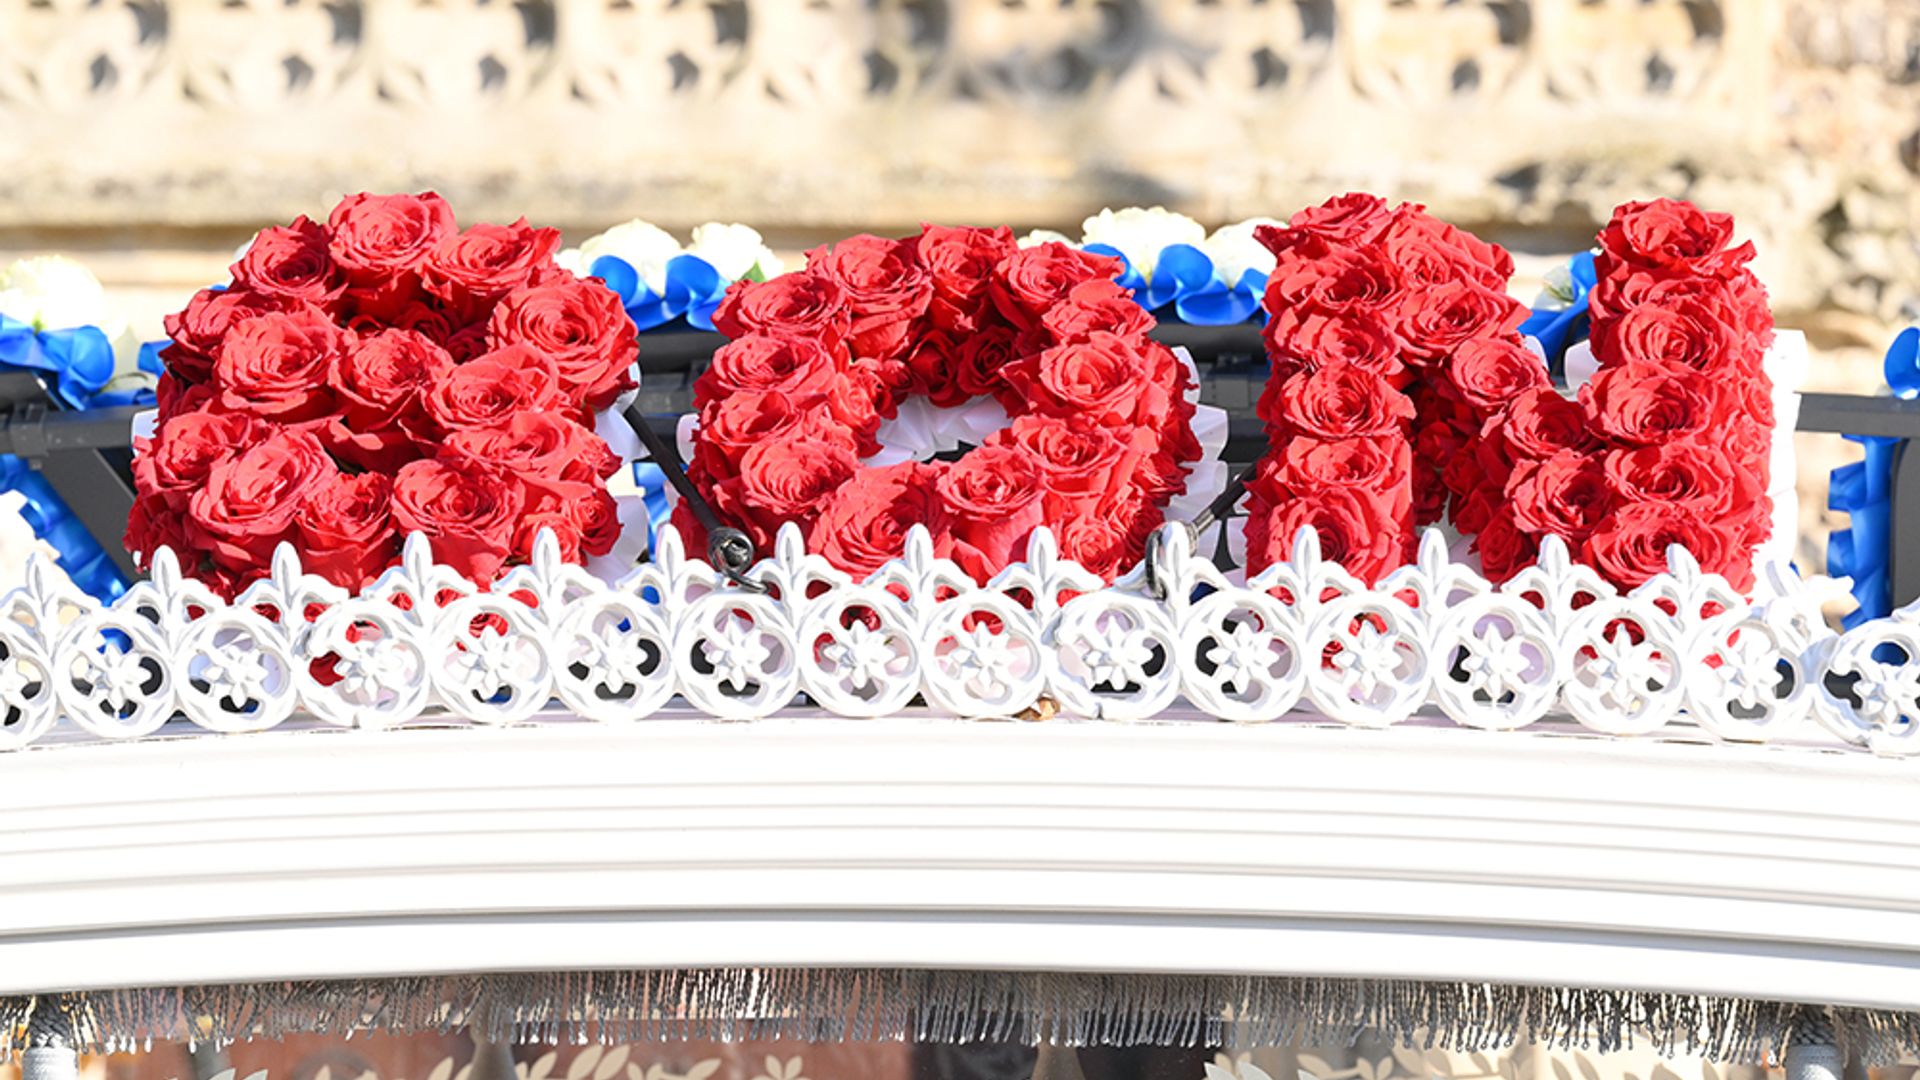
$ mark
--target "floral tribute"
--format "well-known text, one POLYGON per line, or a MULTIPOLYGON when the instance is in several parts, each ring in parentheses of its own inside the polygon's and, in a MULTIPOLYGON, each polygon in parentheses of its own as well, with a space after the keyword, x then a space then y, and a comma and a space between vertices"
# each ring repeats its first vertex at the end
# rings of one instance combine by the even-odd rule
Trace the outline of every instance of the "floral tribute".
MULTIPOLYGON (((927 525, 939 555, 952 558, 980 580, 1023 556, 1032 529, 1044 523, 1058 534, 1065 554, 1109 579, 1141 558, 1146 540, 1203 450, 1194 434, 1190 368, 1147 334, 1154 322, 1115 281, 1121 262, 1053 242, 1020 249, 1009 229, 927 227, 919 235, 895 240, 864 234, 809 253, 806 269, 730 290, 713 321, 731 339, 695 384, 698 420, 689 475, 723 522, 742 529, 765 551, 782 523, 797 523, 811 548, 845 571, 863 577, 902 553, 910 526, 927 525), (986 402, 1005 410, 957 460, 889 460, 889 425, 986 402)), ((688 543, 704 544, 704 532, 683 504, 673 520, 688 543)))
POLYGON ((1457 468, 1485 421, 1515 398, 1536 391, 1552 393, 1544 367, 1516 331, 1529 311, 1503 291, 1513 266, 1507 253, 1428 215, 1416 204, 1392 207, 1376 196, 1353 193, 1298 213, 1286 227, 1264 227, 1257 235, 1277 258, 1264 295, 1270 318, 1263 332, 1273 370, 1257 407, 1272 448, 1249 483, 1247 534, 1249 574, 1288 558, 1299 527, 1314 526, 1327 555, 1370 583, 1411 559, 1417 526, 1437 521, 1452 503, 1455 521, 1490 516, 1501 491, 1477 470, 1457 468))
POLYGON ((529 559, 537 531, 551 528, 570 561, 610 551, 620 524, 605 482, 620 462, 593 429, 593 416, 634 386, 635 336, 618 296, 555 265, 560 234, 519 222, 458 227, 446 201, 432 195, 351 195, 321 224, 304 218, 260 233, 233 268, 230 286, 203 290, 168 320, 156 436, 136 443, 136 500, 125 542, 145 560, 163 545, 178 553, 186 570, 229 598, 266 573, 275 546, 290 541, 308 570, 357 590, 398 560, 404 533, 426 533, 438 560, 484 586, 508 564, 529 559))
POLYGON ((1705 569, 1749 590, 1754 549, 1769 530, 1768 468, 1773 422, 1771 385, 1761 365, 1773 335, 1765 292, 1748 268, 1752 245, 1731 246, 1732 219, 1671 200, 1623 205, 1600 236, 1588 312, 1597 374, 1571 399, 1552 387, 1541 359, 1516 331, 1528 312, 1503 292, 1512 264, 1506 253, 1406 205, 1394 209, 1372 195, 1348 194, 1260 233, 1278 260, 1268 284, 1266 341, 1274 370, 1258 408, 1273 447, 1249 486, 1248 559, 1252 573, 1287 557, 1297 528, 1314 525, 1329 556, 1370 582, 1409 560, 1415 527, 1445 518, 1471 537, 1488 579, 1502 582, 1533 562, 1545 535, 1562 537, 1574 555, 1623 590, 1666 570, 1668 547, 1683 544, 1705 569))
POLYGON ((1616 586, 1630 589, 1666 569, 1666 551, 1673 544, 1684 545, 1704 568, 1745 592, 1753 586, 1753 551, 1770 532, 1769 468, 1774 424, 1772 383, 1762 366, 1774 331, 1765 290, 1747 265, 1755 254, 1750 242, 1732 246, 1733 220, 1672 199, 1620 206, 1600 235, 1588 305, 1591 346, 1598 369, 1574 402, 1536 392, 1506 408, 1489 426, 1479 456, 1488 475, 1502 479, 1506 502, 1480 535, 1490 577, 1503 577, 1530 561, 1540 538, 1553 533, 1616 586))

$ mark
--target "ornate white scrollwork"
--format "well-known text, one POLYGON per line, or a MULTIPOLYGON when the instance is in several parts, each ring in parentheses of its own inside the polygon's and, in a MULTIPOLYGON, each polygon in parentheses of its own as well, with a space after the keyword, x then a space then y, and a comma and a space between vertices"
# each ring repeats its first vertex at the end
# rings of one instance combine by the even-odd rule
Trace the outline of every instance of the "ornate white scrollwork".
POLYGON ((669 531, 649 562, 611 585, 561 561, 557 545, 542 537, 532 561, 483 591, 432 560, 425 538, 410 538, 402 561, 356 598, 302 571, 289 548, 277 554, 271 574, 229 605, 183 575, 169 552, 157 557, 153 579, 102 607, 41 566, 0 603, 0 749, 34 744, 63 721, 101 738, 137 738, 178 719, 221 733, 261 731, 303 714, 337 726, 389 727, 420 718, 496 724, 535 720, 554 704, 589 721, 634 722, 655 714, 676 696, 707 715, 745 720, 803 703, 840 717, 879 717, 919 708, 972 719, 1049 714, 1119 721, 1198 713, 1236 722, 1272 722, 1301 707, 1352 726, 1388 727, 1427 709, 1466 727, 1501 731, 1559 716, 1606 735, 1646 735, 1682 724, 1732 742, 1802 739, 1817 728, 1885 754, 1920 754, 1920 606, 1836 636, 1818 615, 1834 583, 1767 566, 1750 601, 1676 548, 1668 571, 1623 596, 1550 539, 1537 564, 1497 587, 1451 557, 1439 532, 1423 537, 1417 560, 1370 587, 1323 558, 1316 536, 1303 530, 1288 561, 1247 582, 1198 555, 1180 527, 1159 533, 1150 560, 1108 585, 1061 555, 1049 533, 1035 533, 1027 557, 982 585, 935 551, 925 530, 914 530, 902 556, 859 583, 808 551, 792 529, 739 586, 685 552, 669 531))

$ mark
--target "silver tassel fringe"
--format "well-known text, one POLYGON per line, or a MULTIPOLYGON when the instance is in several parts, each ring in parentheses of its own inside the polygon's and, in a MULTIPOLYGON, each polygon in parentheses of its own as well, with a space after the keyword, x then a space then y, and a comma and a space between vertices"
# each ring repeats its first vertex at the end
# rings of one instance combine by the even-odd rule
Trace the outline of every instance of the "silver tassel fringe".
MULTIPOLYGON (((791 1039, 805 1041, 1023 1042, 1062 1045, 1230 1045, 1236 1047, 1345 1044, 1372 1030, 1411 1046, 1480 1053, 1525 1041, 1557 1048, 1603 1052, 1636 1046, 1734 1064, 1778 1061, 1804 1005, 1659 993, 1457 983, 1308 978, 1073 974, 907 970, 701 969, 432 977, 99 991, 58 996, 74 1018, 79 1045, 100 1052, 128 1051, 162 1041, 225 1043, 295 1034, 440 1033, 471 1027, 485 1041, 530 1043, 791 1039)), ((1825 1010, 1841 1046, 1868 1064, 1890 1064, 1920 1054, 1920 1013, 1838 1008, 1825 1010)), ((34 998, 0 998, 0 1031, 19 1032, 35 1006, 34 998)))

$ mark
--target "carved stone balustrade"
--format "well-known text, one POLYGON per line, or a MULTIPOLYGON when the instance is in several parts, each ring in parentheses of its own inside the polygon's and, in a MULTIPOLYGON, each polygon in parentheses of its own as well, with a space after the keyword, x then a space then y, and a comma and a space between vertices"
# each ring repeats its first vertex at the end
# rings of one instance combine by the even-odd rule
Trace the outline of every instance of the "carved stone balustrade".
POLYGON ((1911 222, 1920 216, 1920 2, 1904 0, 1017 0, 986 3, 883 0, 13 0, 0 6, 0 229, 136 230, 144 226, 250 227, 315 209, 343 191, 436 185, 469 215, 590 226, 640 214, 672 227, 715 217, 798 231, 912 225, 923 219, 1062 224, 1105 204, 1164 203, 1214 221, 1287 211, 1350 186, 1422 200, 1461 225, 1544 231, 1547 246, 1569 251, 1620 200, 1681 193, 1739 214, 1769 255, 1763 274, 1789 308, 1843 307, 1895 320, 1920 279, 1911 222))

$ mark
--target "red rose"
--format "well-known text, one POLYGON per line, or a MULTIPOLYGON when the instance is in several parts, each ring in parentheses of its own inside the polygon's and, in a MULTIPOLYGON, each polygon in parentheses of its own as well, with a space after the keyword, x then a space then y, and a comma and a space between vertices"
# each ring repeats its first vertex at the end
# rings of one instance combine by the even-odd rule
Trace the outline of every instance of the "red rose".
POLYGON ((301 215, 289 225, 266 229, 257 234, 231 272, 236 284, 261 295, 269 295, 329 308, 338 300, 346 285, 345 278, 331 256, 326 228, 301 215))
POLYGON ((526 562, 532 562, 540 534, 544 530, 552 534, 563 562, 578 563, 584 561, 585 555, 581 545, 582 537, 571 513, 556 502, 538 510, 528 510, 523 513, 514 533, 513 550, 515 557, 526 562))
POLYGON ((487 339, 492 348, 521 344, 537 350, 551 361, 566 395, 586 411, 602 411, 635 385, 628 372, 637 358, 636 332, 617 295, 597 282, 570 278, 517 289, 499 302, 487 325, 487 339))
POLYGON ((1525 305, 1502 292, 1472 283, 1456 281, 1408 296, 1400 305, 1396 329, 1410 357, 1429 363, 1442 363, 1467 341, 1475 337, 1504 335, 1514 333, 1529 313, 1525 305))
POLYGON ((592 482, 555 481, 527 486, 525 507, 513 534, 513 554, 522 560, 531 561, 541 527, 552 529, 560 545, 563 558, 574 560, 607 554, 618 540, 620 528, 616 503, 597 479, 592 482))
POLYGON ((1142 351, 1129 341, 1109 332, 1094 332, 1083 341, 1057 345, 1038 356, 1037 386, 1052 398, 1057 407, 1099 422, 1125 424, 1141 413, 1141 395, 1145 392, 1149 373, 1142 351))
POLYGON ((520 413, 564 408, 567 403, 559 387, 553 364, 542 354, 527 346, 511 346, 496 350, 466 364, 447 368, 437 377, 425 397, 426 414, 444 430, 450 432, 469 427, 489 427, 504 424, 520 413))
POLYGON ((848 344, 856 357, 881 359, 898 358, 905 353, 914 320, 927 310, 934 292, 927 270, 918 263, 914 240, 894 240, 863 233, 809 253, 808 268, 820 271, 839 284, 852 315, 848 344))
POLYGON ((618 515, 617 503, 609 492, 595 485, 592 490, 584 495, 570 499, 566 504, 568 514, 581 538, 580 543, 585 555, 597 557, 608 554, 619 540, 622 527, 618 515))
POLYGON ((1495 583, 1505 582, 1521 570, 1537 562, 1538 540, 1520 528, 1510 507, 1491 514, 1474 538, 1472 550, 1479 555, 1483 576, 1495 583))
POLYGON ((487 465, 536 485, 559 481, 597 486, 620 468, 620 462, 602 438, 580 424, 552 412, 523 412, 510 416, 497 426, 454 430, 442 445, 442 454, 487 465))
POLYGON ((740 282, 730 287, 711 321, 721 333, 733 339, 761 333, 814 338, 830 350, 837 349, 852 327, 845 293, 839 283, 825 273, 811 270, 782 275, 764 282, 740 282))
POLYGON ((1279 462, 1277 479, 1291 490, 1301 491, 1322 487, 1336 487, 1390 494, 1389 516, 1397 520, 1408 512, 1410 500, 1411 449, 1405 440, 1367 437, 1331 440, 1303 437, 1289 440, 1279 462))
POLYGON ((1018 356, 1012 331, 1005 327, 996 325, 987 327, 966 336, 960 346, 954 378, 959 389, 970 396, 999 395, 1007 386, 1002 370, 1018 356))
POLYGON ((1702 518, 1677 504, 1661 502, 1624 503, 1597 527, 1584 548, 1589 562, 1614 585, 1627 591, 1668 570, 1667 549, 1676 544, 1686 547, 1705 571, 1722 575, 1737 589, 1744 592, 1752 586, 1750 556, 1738 548, 1724 526, 1702 518))
POLYGON ((1404 288, 1394 267, 1366 250, 1335 248, 1307 257, 1292 253, 1279 261, 1269 278, 1265 294, 1268 310, 1277 313, 1296 307, 1308 307, 1322 312, 1366 314, 1386 310, 1404 295, 1404 288))
POLYGON ((170 414, 161 425, 155 439, 140 446, 133 464, 139 491, 156 494, 171 511, 184 512, 191 496, 205 485, 214 467, 261 443, 274 433, 274 427, 249 413, 215 413, 201 411, 170 414))
POLYGON ((1129 291, 1108 279, 1097 279, 1075 286, 1064 301, 1042 315, 1041 324, 1057 343, 1083 340, 1095 332, 1106 331, 1130 338, 1143 337, 1155 326, 1154 318, 1135 301, 1129 291))
POLYGON ((1671 277, 1648 271, 1633 271, 1600 281, 1590 294, 1589 305, 1597 352, 1611 344, 1605 340, 1614 335, 1619 320, 1641 306, 1686 310, 1693 317, 1723 324, 1727 329, 1731 362, 1743 369, 1758 371, 1762 357, 1773 338, 1773 322, 1765 290, 1750 272, 1742 271, 1727 277, 1689 276, 1671 277))
POLYGON ((455 230, 453 210, 435 193, 418 194, 377 195, 361 194, 348 197, 335 206, 329 218, 331 255, 353 284, 383 287, 391 279, 418 269, 441 239, 455 230))
POLYGON ((965 404, 972 396, 960 386, 956 377, 958 365, 958 347, 944 334, 929 330, 920 334, 899 354, 911 377, 907 394, 927 397, 936 406, 944 408, 965 404))
POLYGON ((168 370, 162 372, 158 378, 155 392, 157 408, 160 416, 171 416, 204 409, 217 400, 218 392, 208 383, 187 383, 168 370))
POLYGON ((995 269, 988 287, 995 306, 1016 328, 1039 326, 1042 317, 1069 296, 1075 287, 1087 281, 1116 278, 1124 269, 1121 260, 1085 252, 1062 243, 1048 242, 1018 251, 1006 257, 995 269))
POLYGON ((715 400, 747 392, 779 392, 793 396, 797 405, 827 394, 838 377, 840 365, 835 356, 815 340, 803 337, 780 337, 755 334, 733 340, 716 351, 707 370, 696 380, 695 393, 703 400, 715 400))
POLYGON ((1471 279, 1488 288, 1504 291, 1513 272, 1512 258, 1503 248, 1478 238, 1425 212, 1418 205, 1406 204, 1398 209, 1382 238, 1382 257, 1398 269, 1404 281, 1419 287, 1431 287, 1462 278, 1471 279))
POLYGON ((926 525, 935 540, 935 555, 946 556, 952 548, 947 515, 934 486, 940 468, 909 462, 887 467, 863 469, 826 501, 814 526, 813 537, 817 550, 833 565, 863 579, 904 553, 906 536, 913 525, 926 525))
POLYGON ((1660 501, 1676 504, 1705 517, 1715 517, 1754 503, 1763 493, 1763 479, 1748 469, 1737 468, 1722 447, 1698 440, 1632 449, 1611 450, 1604 459, 1605 475, 1622 501, 1660 501))
POLYGON ((948 512, 955 543, 954 558, 982 583, 993 573, 1024 556, 1027 537, 1043 518, 1042 494, 1046 490, 1041 466, 1028 452, 1014 445, 983 446, 968 453, 940 474, 935 486, 948 512))
POLYGON ((469 329, 477 329, 484 334, 484 322, 475 327, 450 309, 434 303, 413 302, 398 311, 389 319, 356 318, 348 328, 364 335, 375 334, 386 328, 410 330, 443 347, 458 334, 469 329))
POLYGON ((1581 407, 1549 387, 1524 392, 1488 423, 1485 435, 1498 434, 1497 444, 1513 459, 1548 457, 1561 450, 1587 450, 1596 444, 1581 407))
POLYGON ((1070 517, 1059 530, 1060 553, 1066 558, 1108 581, 1112 581, 1141 560, 1143 548, 1134 539, 1131 528, 1122 522, 1102 515, 1084 514, 1070 517))
POLYGON ((1392 519, 1383 505, 1354 490, 1345 488, 1317 488, 1306 492, 1276 491, 1270 482, 1256 477, 1246 530, 1250 574, 1290 559, 1296 534, 1302 526, 1311 526, 1318 532, 1322 555, 1369 584, 1404 562, 1411 537, 1403 522, 1392 519))
POLYGON ((1473 338, 1460 347, 1448 369, 1452 385, 1464 400, 1481 416, 1497 411, 1527 391, 1552 387, 1541 357, 1515 339, 1508 337, 1473 338))
POLYGON ((211 379, 214 360, 229 329, 235 324, 266 313, 284 310, 290 305, 285 300, 243 288, 223 290, 202 289, 193 296, 183 310, 167 315, 163 323, 171 342, 160 352, 160 358, 171 376, 191 383, 201 383, 211 379))
POLYGON ((1686 367, 1705 372, 1732 369, 1759 370, 1763 350, 1745 348, 1738 331, 1709 305, 1687 299, 1673 304, 1644 304, 1627 311, 1623 316, 1601 320, 1592 339, 1594 355, 1603 368, 1632 363, 1686 367))
POLYGON ((1289 362, 1307 369, 1334 366, 1351 366, 1387 380, 1397 379, 1404 369, 1399 356, 1399 343, 1390 328, 1375 315, 1360 310, 1331 314, 1309 307, 1282 308, 1269 320, 1263 332, 1270 356, 1283 363, 1289 362))
POLYGON ((695 446, 696 460, 704 462, 714 477, 720 479, 737 476, 739 464, 748 450, 761 441, 771 439, 794 427, 801 419, 790 398, 780 393, 741 392, 710 401, 702 407, 699 423, 699 436, 695 446))
POLYGON ((399 329, 389 329, 353 341, 334 360, 328 379, 344 407, 343 416, 348 426, 358 432, 394 427, 403 419, 422 414, 421 397, 455 366, 445 350, 420 333, 399 329))
POLYGON ((448 233, 432 248, 421 270, 427 291, 455 306, 465 308, 492 301, 528 283, 539 269, 550 268, 561 241, 558 229, 531 227, 524 217, 508 225, 478 224, 458 233, 448 233))
POLYGON ((859 462, 846 446, 796 433, 786 437, 762 441, 747 451, 741 462, 742 501, 760 512, 761 524, 770 532, 777 532, 779 525, 790 520, 800 524, 804 532, 811 531, 812 520, 824 502, 859 470, 859 462))
POLYGON ((1114 475, 1130 445, 1110 428, 1078 415, 1062 418, 1027 415, 1014 419, 1008 428, 989 437, 987 445, 1007 445, 1020 448, 1039 465, 1047 491, 1063 500, 1078 500, 1105 495, 1111 488, 1114 475))
MULTIPOLYGON (((1378 196, 1362 192, 1349 192, 1329 199, 1322 204, 1297 211, 1290 220, 1290 229, 1328 241, 1343 244, 1365 244, 1373 242, 1392 221, 1392 213, 1386 201, 1378 196)), ((1263 226, 1263 231, 1282 232, 1272 226, 1263 226)))
POLYGON ((169 506, 160 493, 143 490, 135 499, 130 511, 127 529, 123 536, 123 546, 149 566, 158 549, 166 548, 174 552, 191 573, 195 546, 186 531, 186 521, 183 511, 169 506))
POLYGON ((882 422, 884 409, 891 413, 893 408, 891 394, 884 388, 878 375, 870 368, 863 365, 854 365, 838 376, 828 389, 825 400, 830 417, 853 437, 856 452, 863 457, 879 452, 880 446, 875 437, 882 422))
POLYGON ((1603 370, 1580 390, 1580 401, 1596 428, 1614 440, 1631 445, 1656 445, 1709 431, 1723 417, 1723 407, 1712 379, 1691 369, 1629 363, 1603 370))
POLYGON ((996 264, 1019 249, 1009 228, 959 228, 925 225, 920 236, 914 242, 919 263, 925 267, 933 289, 927 313, 935 326, 950 333, 965 334, 978 329, 983 310, 989 303, 988 280, 996 264))
POLYGON ((272 421, 294 423, 324 417, 335 405, 327 377, 347 345, 346 335, 318 308, 306 304, 292 310, 257 315, 232 327, 221 343, 214 368, 225 409, 250 412, 272 421))
POLYGON ((1534 535, 1553 534, 1571 542, 1584 540, 1614 506, 1614 494, 1598 458, 1572 451, 1564 451, 1517 471, 1508 486, 1515 522, 1520 528, 1534 535))
POLYGON ((1269 411, 1262 416, 1270 425, 1283 425, 1291 431, 1331 439, 1399 435, 1414 415, 1410 400, 1371 373, 1344 364, 1296 374, 1285 380, 1269 411))
POLYGON ((337 476, 337 469, 314 435, 282 430, 211 469, 205 484, 189 500, 188 534, 196 545, 205 550, 218 565, 241 574, 263 573, 277 544, 295 536, 295 516, 309 496, 337 476))
POLYGON ((401 530, 427 534, 436 560, 477 583, 491 582, 511 553, 526 496, 519 481, 497 470, 471 462, 446 459, 430 459, 411 462, 400 469, 393 480, 392 513, 401 530))
POLYGON ((295 521, 301 542, 302 568, 354 593, 362 590, 398 559, 401 544, 390 513, 392 481, 386 474, 371 472, 352 476, 337 474, 313 491, 296 514, 295 521))
POLYGON ((1668 273, 1714 276, 1736 269, 1753 258, 1752 244, 1744 244, 1730 251, 1726 250, 1734 229, 1731 215, 1704 212, 1683 200, 1659 199, 1648 202, 1634 202, 1617 207, 1608 225, 1599 234, 1602 264, 1598 268, 1600 278, 1611 277, 1621 267, 1641 268, 1668 273))

